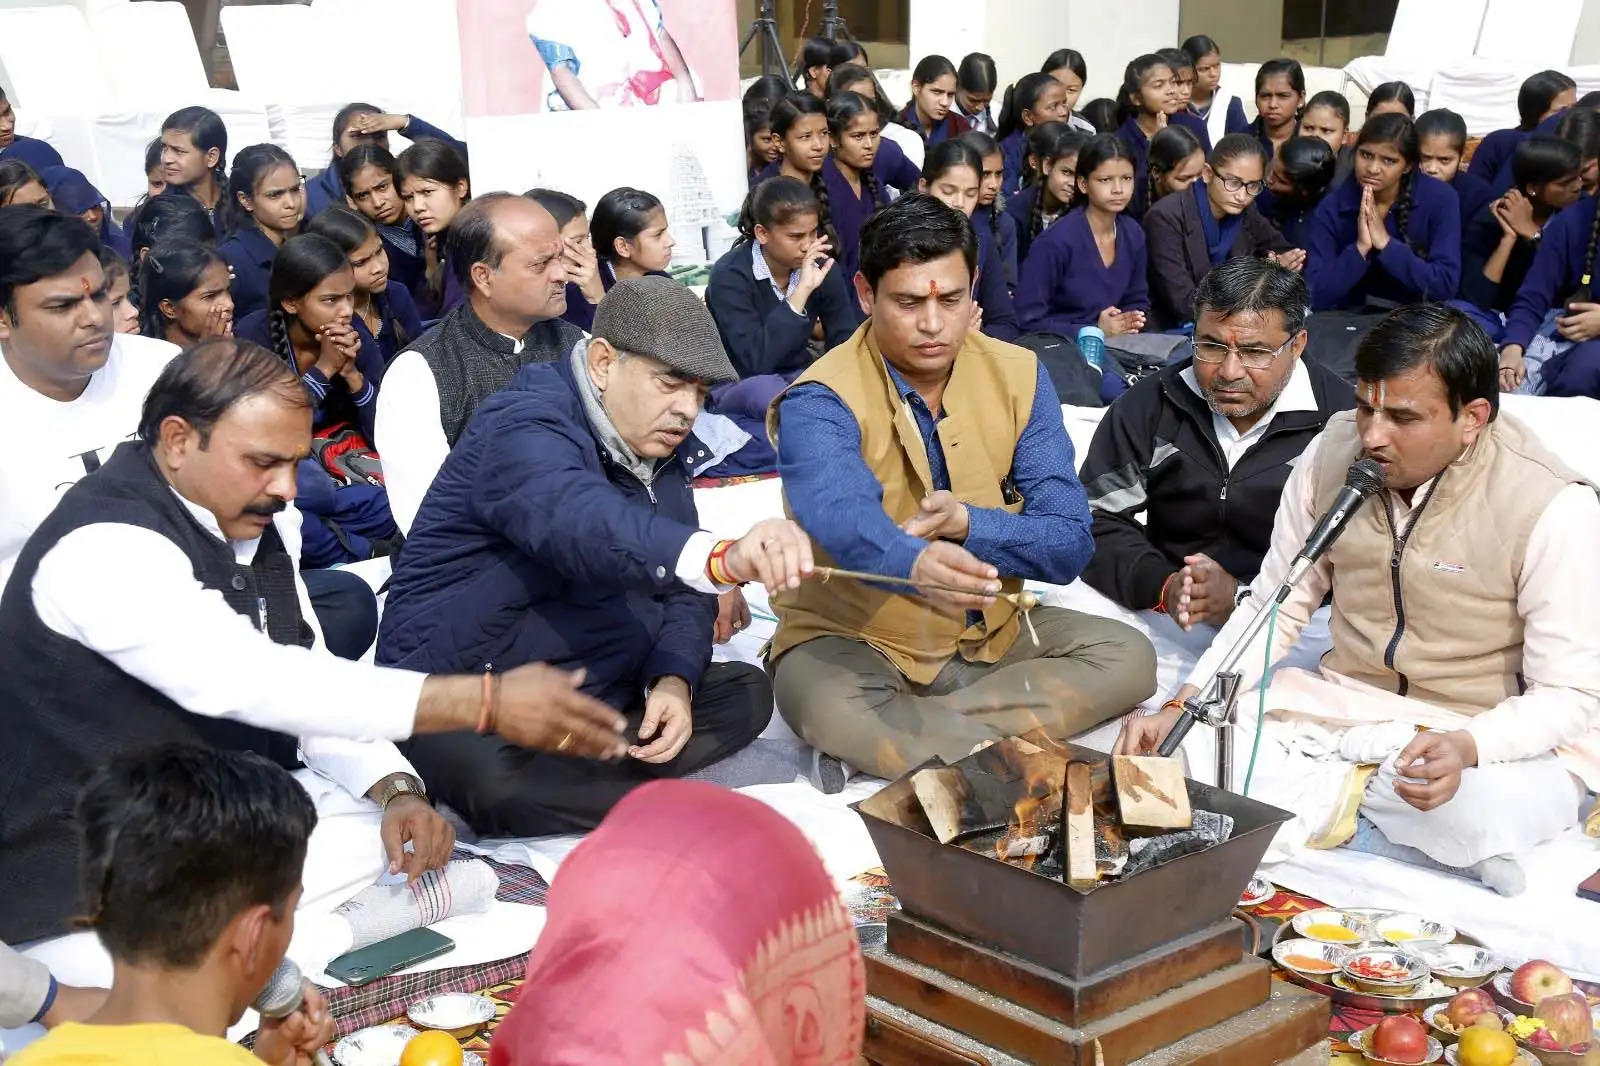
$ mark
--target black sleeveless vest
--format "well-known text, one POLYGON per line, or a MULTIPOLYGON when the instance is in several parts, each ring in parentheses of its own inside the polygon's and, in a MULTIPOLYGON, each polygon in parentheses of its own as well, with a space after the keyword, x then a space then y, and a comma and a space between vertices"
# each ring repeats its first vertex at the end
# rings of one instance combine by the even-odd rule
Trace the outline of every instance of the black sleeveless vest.
MULTIPOLYGON (((25 545, 0 601, 0 751, 5 752, 0 789, 0 938, 13 943, 67 932, 79 898, 73 809, 79 784, 95 766, 113 756, 168 742, 188 742, 259 753, 284 766, 298 765, 296 738, 232 721, 190 714, 157 690, 124 673, 103 656, 50 630, 33 607, 31 583, 42 557, 66 534, 85 525, 117 523, 143 527, 170 539, 191 559, 195 580, 220 593, 234 610, 256 621, 265 604, 266 636, 278 643, 310 647, 313 633, 301 615, 293 565, 274 527, 268 526, 251 566, 239 566, 230 547, 197 523, 154 465, 148 446, 139 441, 121 444, 105 464, 73 486, 25 545)), ((195 663, 195 669, 229 669, 228 663, 195 663)))

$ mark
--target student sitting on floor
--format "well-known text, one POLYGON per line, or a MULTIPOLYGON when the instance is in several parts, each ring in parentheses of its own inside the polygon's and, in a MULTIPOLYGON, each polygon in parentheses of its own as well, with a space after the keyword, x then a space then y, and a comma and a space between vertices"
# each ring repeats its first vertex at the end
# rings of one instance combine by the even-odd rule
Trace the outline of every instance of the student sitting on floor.
MULTIPOLYGON (((1584 107, 1574 107, 1563 113, 1554 127, 1553 135, 1574 144, 1579 150, 1582 161, 1582 180, 1584 193, 1591 196, 1600 195, 1600 110, 1584 107)), ((1497 181, 1496 188, 1510 188, 1509 179, 1504 183, 1497 181)), ((1508 174, 1508 168, 1503 166, 1501 174, 1508 174)))
POLYGON ((567 271, 554 218, 534 199, 496 191, 479 198, 465 208, 447 237, 450 260, 460 272, 468 298, 402 351, 388 368, 376 412, 376 441, 384 457, 385 484, 396 521, 402 532, 408 532, 441 465, 483 399, 504 388, 523 365, 565 359, 582 338, 582 330, 561 318, 566 299, 567 271))
POLYGON ((913 580, 922 591, 847 581, 811 582, 776 600, 779 622, 770 657, 778 708, 792 728, 820 752, 813 774, 824 791, 839 792, 845 781, 842 763, 888 778, 935 755, 954 761, 982 742, 1037 727, 1065 739, 1137 704, 1154 686, 1152 647, 1123 624, 1048 606, 1031 611, 1032 640, 1012 600, 1025 578, 1063 584, 1075 579, 1091 555, 1090 519, 1053 385, 1034 354, 972 331, 971 290, 979 250, 969 220, 929 195, 909 195, 874 215, 863 235, 862 270, 855 287, 872 314, 851 342, 820 358, 774 405, 768 424, 778 447, 786 506, 813 541, 818 562, 913 580), (908 437, 908 411, 917 435, 908 437))
POLYGON ((128 237, 114 220, 111 207, 105 196, 79 171, 69 167, 48 167, 41 173, 55 209, 67 214, 78 215, 95 230, 103 246, 110 248, 126 260, 132 255, 128 237))
POLYGON ((1528 76, 1519 87, 1517 102, 1519 122, 1515 128, 1495 130, 1484 136, 1476 148, 1468 170, 1485 181, 1493 182, 1520 143, 1551 117, 1573 106, 1576 100, 1576 82, 1561 71, 1546 70, 1528 76))
POLYGON ((1214 143, 1204 120, 1190 110, 1190 104, 1195 78, 1194 62, 1182 48, 1162 48, 1156 53, 1169 64, 1174 73, 1175 92, 1173 109, 1167 112, 1168 125, 1182 127, 1189 131, 1200 144, 1204 152, 1208 153, 1214 143))
POLYGON ((829 216, 837 246, 834 251, 844 278, 853 278, 857 270, 860 229, 870 215, 889 200, 873 169, 881 141, 878 115, 867 99, 853 92, 844 92, 830 98, 825 106, 832 150, 823 162, 821 172, 828 196, 829 216))
POLYGON ((186 349, 204 339, 230 336, 237 308, 230 293, 228 264, 216 250, 190 239, 178 238, 161 242, 147 252, 140 267, 139 333, 186 349))
POLYGON ((54 210, 54 204, 44 180, 26 163, 18 159, 0 162, 0 207, 17 206, 30 206, 54 210))
POLYGON ((1014 292, 1018 274, 1018 237, 1015 219, 1002 209, 999 195, 1004 182, 1004 156, 997 141, 989 134, 971 131, 960 138, 977 151, 983 163, 978 201, 972 216, 974 227, 980 232, 980 239, 986 239, 994 246, 1003 270, 1008 291, 1014 292))
POLYGON ((1257 209, 1295 246, 1308 249, 1312 217, 1332 184, 1336 167, 1336 153, 1319 137, 1296 136, 1289 141, 1270 159, 1265 188, 1257 201, 1257 209))
POLYGON ((102 1004, 82 1020, 61 1025, 13 1059, 20 1066, 67 1066, 181 1062, 203 1066, 254 1066, 308 1061, 334 1036, 334 1020, 318 988, 305 981, 301 1006, 283 1019, 263 1017, 251 1052, 224 1037, 268 984, 290 944, 309 839, 318 816, 304 789, 288 772, 259 756, 172 744, 115 759, 93 771, 80 796, 75 817, 82 836, 80 871, 85 922, 112 958, 114 981, 102 1004))
MULTIPOLYGON (((1243 692, 1256 685, 1265 662, 1280 661, 1319 606, 1331 595, 1331 645, 1315 675, 1292 670, 1273 678, 1271 711, 1264 723, 1251 795, 1297 812, 1271 845, 1280 857, 1304 845, 1326 848, 1344 845, 1478 880, 1506 896, 1522 892, 1527 875, 1515 856, 1580 824, 1584 793, 1600 784, 1595 745, 1600 738, 1600 568, 1572 563, 1574 546, 1600 543, 1600 504, 1594 488, 1543 446, 1532 429, 1499 409, 1495 347, 1468 315, 1436 303, 1394 310, 1363 338, 1355 356, 1357 411, 1337 414, 1301 455, 1285 485, 1268 550, 1249 595, 1258 604, 1272 597, 1312 528, 1344 485, 1350 465, 1364 456, 1380 463, 1387 482, 1280 604, 1270 636, 1263 630, 1238 660, 1243 692), (1297 729, 1308 716, 1323 726, 1312 743, 1297 729)), ((1152 751, 1173 726, 1180 709, 1244 634, 1255 612, 1239 610, 1216 637, 1186 684, 1158 714, 1126 721, 1116 751, 1131 754, 1152 751)))
POLYGON ((1255 101, 1258 114, 1246 131, 1258 137, 1267 153, 1269 159, 1274 158, 1282 145, 1295 136, 1301 110, 1305 102, 1306 86, 1304 72, 1299 62, 1292 59, 1281 58, 1267 61, 1258 68, 1255 78, 1255 101))
POLYGON ((1419 172, 1451 186, 1456 192, 1459 203, 1462 233, 1497 198, 1489 183, 1470 173, 1462 164, 1467 135, 1465 122, 1460 115, 1447 109, 1433 109, 1418 116, 1415 123, 1419 146, 1419 172))
POLYGON ((955 111, 968 122, 971 131, 992 136, 998 127, 990 107, 999 84, 994 59, 985 53, 974 52, 964 56, 957 69, 957 87, 954 104, 955 111))
POLYGON ((0 88, 0 162, 15 160, 25 163, 37 171, 48 167, 65 165, 59 153, 48 141, 16 134, 17 115, 14 108, 4 91, 0 88))
MULTIPOLYGON (((1128 609, 1163 614, 1185 630, 1223 625, 1262 564, 1284 483, 1299 456, 1333 414, 1354 404, 1352 387, 1328 371, 1303 359, 1310 292, 1300 275, 1260 258, 1233 258, 1206 272, 1192 292, 1185 318, 1196 322, 1188 357, 1139 382, 1105 412, 1080 471, 1094 517, 1095 552, 1082 577, 1090 586, 1128 609)), ((1228 135, 1212 158, 1237 140, 1259 153, 1259 143, 1247 135, 1228 135)))
POLYGON ((818 36, 807 39, 802 47, 797 78, 798 88, 820 100, 825 100, 828 94, 827 85, 829 77, 839 55, 839 48, 831 38, 818 36))
POLYGON ((375 226, 364 216, 343 204, 333 204, 308 222, 307 231, 326 237, 345 252, 355 280, 355 316, 375 338, 386 367, 401 350, 422 334, 422 324, 412 296, 405 286, 390 277, 388 256, 375 226))
POLYGON ((1021 328, 1030 332, 1049 332, 1075 339, 1080 328, 1095 324, 1109 337, 1143 331, 1149 306, 1146 243, 1142 228, 1124 214, 1133 194, 1134 160, 1120 136, 1103 134, 1091 138, 1078 153, 1077 181, 1082 207, 1074 208, 1035 241, 1022 265, 1016 303, 1021 328))
POLYGON ((1170 124, 1150 139, 1145 186, 1129 209, 1130 216, 1141 221, 1151 206, 1170 194, 1186 190, 1199 178, 1206 163, 1207 151, 1186 127, 1170 124))
POLYGON ((1420 160, 1417 134, 1411 121, 1401 114, 1380 114, 1365 123, 1356 143, 1354 180, 1336 186, 1317 208, 1312 224, 1307 269, 1314 309, 1382 310, 1417 301, 1450 299, 1456 292, 1460 277, 1460 217, 1457 196, 1449 186, 1417 171, 1420 160))
POLYGON ((161 158, 169 191, 180 190, 197 199, 211 216, 220 233, 226 230, 225 219, 229 201, 227 177, 227 130, 219 115, 205 107, 191 106, 179 110, 166 117, 161 128, 161 158))
POLYGON ((1314 137, 1324 140, 1336 156, 1345 149, 1350 126, 1350 109, 1348 101, 1340 92, 1324 90, 1313 95, 1307 103, 1300 116, 1296 136, 1314 137))
POLYGON ((531 835, 591 829, 628 791, 653 778, 683 776, 744 747, 764 729, 772 709, 771 687, 761 670, 743 663, 710 663, 717 592, 747 580, 761 579, 771 590, 796 587, 812 566, 800 531, 784 520, 763 521, 737 542, 700 532, 686 463, 701 446, 691 433, 708 385, 735 379, 705 304, 673 279, 652 276, 619 281, 597 310, 593 337, 558 362, 522 368, 510 386, 481 403, 424 500, 393 576, 381 628, 377 660, 388 664, 458 663, 484 675, 542 658, 578 671, 572 684, 627 714, 632 742, 626 763, 603 764, 571 756, 563 742, 554 755, 534 755, 490 737, 467 733, 417 742, 409 750, 438 793, 479 833, 531 835))
POLYGON ((342 183, 339 163, 343 156, 359 145, 368 144, 390 150, 389 133, 396 132, 413 143, 423 139, 435 139, 449 144, 465 159, 468 154, 467 145, 417 116, 385 113, 373 104, 354 102, 341 107, 333 119, 331 153, 328 166, 306 184, 306 214, 313 217, 329 206, 346 203, 347 186, 342 183))
POLYGON ((1148 186, 1150 140, 1168 124, 1168 109, 1179 97, 1176 76, 1169 61, 1156 54, 1147 54, 1134 59, 1126 67, 1118 101, 1122 121, 1115 133, 1127 148, 1135 169, 1135 187, 1133 197, 1136 211, 1143 205, 1148 186))
POLYGON ((1506 392, 1521 388, 1532 378, 1528 391, 1557 396, 1587 396, 1600 399, 1600 306, 1591 283, 1596 267, 1596 249, 1600 247, 1600 214, 1595 197, 1585 196, 1556 216, 1544 230, 1530 268, 1507 314, 1499 362, 1499 384, 1506 392), (1536 336, 1555 341, 1555 349, 1532 374, 1525 357, 1536 336))
POLYGON ((1069 114, 1066 105, 1066 94, 1061 82, 1047 73, 1036 73, 1024 76, 1006 91, 996 133, 1005 161, 1005 172, 1001 195, 1008 198, 1018 191, 1025 177, 1030 134, 1033 128, 1044 122, 1067 122, 1069 114))
POLYGON ((1016 235, 1016 252, 1019 278, 1030 249, 1039 236, 1066 214, 1078 200, 1077 164, 1080 151, 1089 139, 1063 122, 1048 122, 1034 126, 1030 132, 1023 186, 1006 200, 1004 215, 1009 217, 1016 235))
POLYGON ((539 993, 522 996, 496 1030, 490 1066, 536 1066, 580 1062, 587 1066, 637 1066, 644 1063, 690 1063, 708 1047, 727 1050, 728 1065, 762 1063, 844 1066, 858 1062, 866 1026, 865 973, 851 917, 812 845, 793 824, 764 803, 703 782, 651 782, 627 798, 563 861, 545 904, 549 917, 527 962, 527 981, 539 993), (596 989, 634 988, 636 996, 596 996, 596 989), (652 901, 649 908, 632 905, 641 897, 652 901))
POLYGON ((1212 145, 1216 145, 1227 134, 1246 131, 1248 124, 1239 96, 1221 85, 1222 61, 1219 45, 1207 35, 1197 34, 1186 39, 1181 46, 1193 67, 1194 79, 1188 107, 1189 111, 1205 122, 1212 145))
POLYGON ((1304 264, 1305 252, 1292 246, 1256 209, 1253 202, 1264 186, 1264 154, 1259 142, 1245 133, 1225 136, 1190 189, 1159 201, 1146 216, 1143 224, 1149 260, 1152 329, 1171 329, 1191 322, 1195 289, 1212 269, 1235 257, 1269 257, 1296 271, 1304 264))
MULTIPOLYGON (((959 139, 929 148, 920 191, 930 194, 952 208, 971 218, 978 202, 983 160, 970 145, 959 139)), ((1004 270, 997 250, 986 234, 975 227, 979 243, 978 271, 974 288, 974 323, 986 335, 1002 341, 1015 341, 1020 335, 1011 293, 1005 282, 1004 270)))
POLYGON ((126 260, 102 244, 99 254, 100 263, 106 277, 112 310, 113 330, 118 333, 140 334, 139 309, 131 298, 132 286, 132 275, 126 260))
POLYGON ((1577 147, 1559 138, 1537 135, 1523 139, 1511 156, 1516 186, 1482 212, 1464 229, 1460 297, 1494 340, 1503 339, 1504 319, 1522 288, 1541 244, 1545 230, 1557 213, 1577 203, 1582 194, 1581 157, 1577 147))
POLYGON ((457 306, 465 297, 455 272, 445 260, 445 234, 459 210, 471 198, 470 179, 466 161, 453 147, 442 141, 424 139, 407 148, 395 161, 396 187, 408 215, 420 233, 425 275, 413 295, 424 320, 437 318, 457 306))
MULTIPOLYGON (((880 120, 880 138, 874 164, 874 172, 880 183, 901 193, 915 187, 926 148, 919 134, 898 123, 896 113, 886 100, 883 90, 870 70, 850 63, 835 69, 829 80, 829 99, 845 92, 855 92, 867 99, 877 112, 880 120)), ((759 177, 773 176, 777 171, 770 168, 759 177)))
POLYGON ((778 160, 779 146, 771 125, 771 106, 767 106, 747 107, 743 112, 746 143, 747 180, 752 188, 759 181, 761 172, 778 160))
POLYGON ((428 265, 426 260, 427 238, 409 216, 400 193, 398 163, 385 147, 372 144, 360 144, 350 149, 339 160, 340 182, 346 190, 346 202, 374 224, 384 245, 392 277, 412 294, 414 305, 418 293, 425 291, 428 265))
POLYGON ((728 355, 740 379, 779 374, 787 382, 812 362, 816 353, 828 351, 847 340, 862 320, 850 279, 832 253, 831 243, 819 227, 819 207, 809 187, 791 178, 779 177, 766 180, 749 193, 740 217, 741 239, 713 266, 705 299, 728 355), (813 351, 815 330, 822 330, 820 347, 813 351))
POLYGON ((1087 80, 1087 69, 1085 60, 1081 53, 1071 48, 1058 49, 1047 56, 1040 68, 1042 72, 1050 75, 1062 84, 1065 94, 1063 105, 1065 113, 1061 120, 1088 136, 1096 132, 1095 127, 1076 110, 1087 80))
POLYGON ((912 72, 911 82, 912 96, 898 118, 901 124, 919 135, 927 147, 958 136, 972 127, 954 108, 957 85, 957 71, 949 59, 941 55, 929 55, 920 60, 912 72))
POLYGON ((225 235, 217 249, 233 272, 232 293, 237 314, 240 318, 267 307, 269 275, 274 257, 286 239, 298 233, 307 214, 302 180, 291 156, 275 144, 246 146, 236 157, 229 180, 231 198, 224 216, 225 235))
POLYGON ((604 194, 597 203, 590 221, 591 239, 596 252, 600 279, 607 292, 619 281, 654 274, 663 274, 671 264, 673 249, 677 246, 661 199, 647 191, 628 187, 619 187, 604 194))

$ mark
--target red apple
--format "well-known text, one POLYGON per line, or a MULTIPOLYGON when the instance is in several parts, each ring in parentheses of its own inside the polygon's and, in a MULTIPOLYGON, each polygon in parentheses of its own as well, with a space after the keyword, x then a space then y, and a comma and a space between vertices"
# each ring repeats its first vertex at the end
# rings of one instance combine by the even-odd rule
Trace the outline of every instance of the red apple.
POLYGON ((1589 1041, 1592 1035, 1593 1021, 1588 1003, 1584 994, 1573 992, 1549 997, 1539 1001, 1536 1009, 1538 1017, 1545 1022, 1546 1027, 1561 1046, 1570 1046, 1589 1041))
POLYGON ((1564 995, 1573 991, 1573 986, 1569 977, 1552 963, 1544 960, 1532 960, 1515 969, 1510 979, 1508 989, 1513 998, 1527 1004, 1536 1004, 1549 997, 1564 995))
POLYGON ((1420 1064, 1426 1059, 1429 1047, 1428 1036, 1421 1023, 1408 1015, 1385 1017, 1376 1027, 1371 1038, 1371 1051, 1378 1057, 1395 1063, 1420 1064))
POLYGON ((1459 993, 1449 1001, 1445 1014, 1452 1026, 1459 1030, 1471 1026, 1480 1015, 1487 1013, 1498 1017, 1493 999, 1487 992, 1480 988, 1466 990, 1459 993))

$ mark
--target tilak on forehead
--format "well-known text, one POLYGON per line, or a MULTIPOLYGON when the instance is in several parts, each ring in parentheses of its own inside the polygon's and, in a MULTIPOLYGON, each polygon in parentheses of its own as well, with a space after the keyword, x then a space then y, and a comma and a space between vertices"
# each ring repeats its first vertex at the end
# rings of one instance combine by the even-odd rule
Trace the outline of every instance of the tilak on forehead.
POLYGON ((82 293, 86 296, 90 295, 93 291, 90 281, 86 274, 79 277, 82 289, 82 293))
POLYGON ((940 296, 937 279, 930 279, 929 284, 929 295, 936 299, 940 296))
POLYGON ((1385 383, 1381 380, 1376 382, 1369 382, 1364 387, 1366 391, 1366 399, 1369 405, 1375 408, 1382 408, 1386 401, 1386 390, 1385 383))

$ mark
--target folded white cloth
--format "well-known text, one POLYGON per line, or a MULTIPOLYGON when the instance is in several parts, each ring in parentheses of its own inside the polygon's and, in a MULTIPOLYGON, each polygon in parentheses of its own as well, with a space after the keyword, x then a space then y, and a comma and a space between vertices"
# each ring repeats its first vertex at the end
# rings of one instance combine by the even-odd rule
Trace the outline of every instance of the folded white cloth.
POLYGON ((449 917, 487 911, 498 889, 498 877, 487 863, 475 859, 452 862, 442 869, 431 871, 408 884, 376 885, 366 888, 333 912, 348 923, 353 935, 349 950, 354 950, 420 927, 431 926, 449 917))

